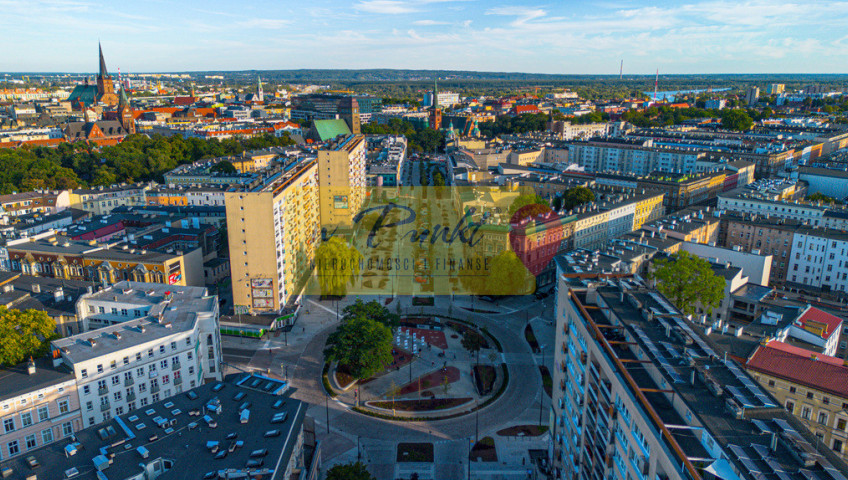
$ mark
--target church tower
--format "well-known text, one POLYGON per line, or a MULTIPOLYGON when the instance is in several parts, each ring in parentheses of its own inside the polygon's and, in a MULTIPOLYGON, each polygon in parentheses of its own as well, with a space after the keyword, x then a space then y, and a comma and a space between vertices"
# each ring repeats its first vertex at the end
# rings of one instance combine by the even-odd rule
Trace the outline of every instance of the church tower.
POLYGON ((429 127, 438 130, 441 128, 442 118, 442 113, 439 107, 438 102, 438 92, 437 77, 434 81, 433 100, 429 117, 429 127))
POLYGON ((257 91, 256 100, 259 102, 264 102, 264 94, 261 79, 262 78, 258 76, 257 85, 257 91))
POLYGON ((133 134, 136 132, 134 120, 131 107, 123 88, 120 89, 120 98, 117 107, 120 122, 127 134, 133 134))
POLYGON ((115 92, 112 77, 108 74, 102 50, 102 46, 99 43, 99 72, 97 78, 97 100, 110 106, 116 106, 119 100, 115 92))

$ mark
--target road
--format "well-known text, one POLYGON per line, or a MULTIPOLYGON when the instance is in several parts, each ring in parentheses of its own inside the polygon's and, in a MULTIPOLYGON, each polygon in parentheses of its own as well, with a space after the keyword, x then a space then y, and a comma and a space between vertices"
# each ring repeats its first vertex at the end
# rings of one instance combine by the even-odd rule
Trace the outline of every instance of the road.
MULTIPOLYGON (((508 426, 524 423, 539 423, 541 401, 543 422, 547 423, 550 401, 541 388, 541 376, 537 366, 541 356, 532 354, 522 334, 524 325, 533 320, 540 343, 552 344, 553 330, 540 332, 548 322, 539 322, 537 317, 551 318, 552 296, 542 302, 529 298, 507 300, 504 314, 479 314, 465 310, 472 305, 466 297, 456 297, 451 308, 452 316, 466 319, 488 329, 502 344, 511 381, 503 395, 477 413, 451 419, 422 422, 392 422, 352 412, 326 395, 321 380, 324 344, 329 334, 336 328, 335 303, 306 300, 310 314, 304 314, 289 337, 291 345, 282 347, 280 336, 263 341, 243 340, 244 344, 235 344, 236 338, 225 346, 225 356, 229 362, 245 367, 277 370, 286 365, 294 390, 293 397, 310 404, 308 412, 316 421, 316 428, 320 436, 327 437, 327 425, 329 420, 330 437, 346 437, 349 442, 338 442, 339 452, 326 451, 327 459, 350 448, 349 440, 364 439, 383 440, 393 438, 409 441, 434 441, 467 438, 474 433, 477 421, 481 437, 508 426), (246 362, 252 347, 255 354, 246 362)), ((447 315, 451 296, 436 297, 436 306, 425 309, 426 314, 447 315)), ((501 309, 491 304, 482 304, 479 300, 475 302, 475 308, 501 309)), ((410 297, 402 297, 404 310, 410 308, 410 297)), ((552 364, 552 355, 547 354, 545 363, 552 364)))

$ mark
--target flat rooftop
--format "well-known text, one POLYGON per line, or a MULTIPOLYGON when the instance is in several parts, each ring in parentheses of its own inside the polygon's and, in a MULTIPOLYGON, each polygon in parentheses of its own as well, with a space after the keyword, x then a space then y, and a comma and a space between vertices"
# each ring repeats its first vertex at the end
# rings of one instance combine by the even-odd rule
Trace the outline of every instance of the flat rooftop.
POLYGON ((818 479, 844 480, 848 469, 827 447, 815 448, 815 438, 767 392, 759 387, 733 359, 724 359, 722 351, 703 334, 702 327, 688 321, 663 297, 654 290, 645 288, 635 277, 596 288, 597 300, 588 301, 585 293, 575 293, 574 299, 588 307, 587 312, 625 371, 632 378, 639 390, 634 396, 644 396, 649 409, 655 413, 690 462, 702 462, 712 458, 705 446, 706 433, 721 445, 739 472, 760 472, 755 478, 789 480, 811 479, 802 470, 813 472, 818 479), (645 353, 659 374, 653 376, 635 353, 636 346, 645 353), (780 438, 775 451, 770 451, 769 447, 773 431, 780 438), (682 398, 686 405, 675 408, 670 401, 671 396, 682 398), (693 415, 687 421, 679 409, 688 410, 693 415))
MULTIPOLYGON (((131 346, 149 342, 170 336, 177 332, 191 330, 201 314, 214 315, 217 305, 217 296, 206 296, 206 289, 202 287, 185 287, 159 284, 122 281, 108 288, 85 297, 86 301, 104 301, 125 304, 133 308, 148 308, 146 316, 125 321, 112 325, 56 340, 51 343, 52 347, 61 350, 65 358, 75 363, 117 352, 131 346)), ((107 320, 113 319, 112 315, 103 313, 103 318, 107 320)), ((88 318, 100 319, 97 313, 88 318)))
POLYGON ((69 368, 63 365, 56 367, 46 358, 35 359, 36 373, 32 375, 27 373, 28 361, 11 367, 0 369, 0 402, 23 394, 69 381, 73 381, 75 377, 69 368))
POLYGON ((265 391, 266 384, 272 383, 271 392, 280 387, 281 382, 272 378, 239 374, 222 383, 210 383, 190 390, 196 397, 192 398, 185 392, 75 433, 75 439, 67 438, 0 463, 0 468, 11 468, 15 479, 37 471, 40 478, 62 478, 63 473, 73 468, 80 473, 74 478, 82 480, 98 480, 96 465, 102 454, 109 463, 101 470, 107 479, 126 479, 142 473, 141 464, 163 458, 166 471, 158 478, 162 480, 198 480, 208 473, 228 469, 247 471, 246 464, 252 451, 267 449, 267 455, 262 457, 264 465, 252 470, 252 474, 243 478, 282 480, 282 473, 293 451, 305 416, 306 406, 297 400, 265 391), (246 424, 240 421, 239 406, 249 401, 249 419, 246 424), (210 442, 218 442, 220 451, 229 453, 223 458, 216 458, 208 446, 210 442), (25 457, 33 455, 40 465, 34 472, 26 463, 25 457), (271 424, 273 416, 286 412, 286 420, 271 424), (220 401, 220 414, 205 406, 220 401), (203 418, 206 414, 218 425, 211 429, 203 418), (278 436, 264 437, 265 431, 278 430, 278 436), (228 447, 235 442, 242 443, 230 453, 228 447), (257 388, 246 387, 259 379, 257 388), (236 401, 235 395, 240 393, 245 395, 236 401), (218 385, 224 385, 219 391, 215 391, 218 385), (166 427, 157 425, 167 421, 166 427), (147 451, 146 459, 140 451, 147 451))

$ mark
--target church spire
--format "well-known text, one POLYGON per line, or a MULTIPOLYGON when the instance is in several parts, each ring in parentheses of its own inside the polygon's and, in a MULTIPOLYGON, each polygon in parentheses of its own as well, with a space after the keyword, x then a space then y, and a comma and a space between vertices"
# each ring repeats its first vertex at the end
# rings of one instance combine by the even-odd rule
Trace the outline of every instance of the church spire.
POLYGON ((433 101, 433 110, 438 109, 438 87, 437 80, 438 82, 438 78, 437 76, 434 80, 433 101))
POLYGON ((99 76, 102 77, 106 77, 108 74, 105 61, 100 42, 98 42, 99 54, 99 76))
POLYGON ((124 107, 130 107, 129 102, 126 96, 123 86, 121 86, 120 91, 120 93, 118 105, 118 109, 119 111, 124 107))

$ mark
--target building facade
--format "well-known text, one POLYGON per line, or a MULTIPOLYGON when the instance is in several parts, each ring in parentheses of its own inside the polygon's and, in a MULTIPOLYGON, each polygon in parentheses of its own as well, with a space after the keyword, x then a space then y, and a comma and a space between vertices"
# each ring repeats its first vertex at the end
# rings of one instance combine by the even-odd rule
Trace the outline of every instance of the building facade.
POLYGON ((79 320, 92 329, 80 334, 51 342, 54 365, 63 365, 71 369, 76 382, 80 408, 85 426, 90 426, 159 401, 195 387, 207 381, 220 380, 222 355, 218 324, 219 312, 217 296, 208 296, 205 288, 165 286, 158 284, 134 282, 120 282, 112 287, 81 297, 77 306, 79 320))

